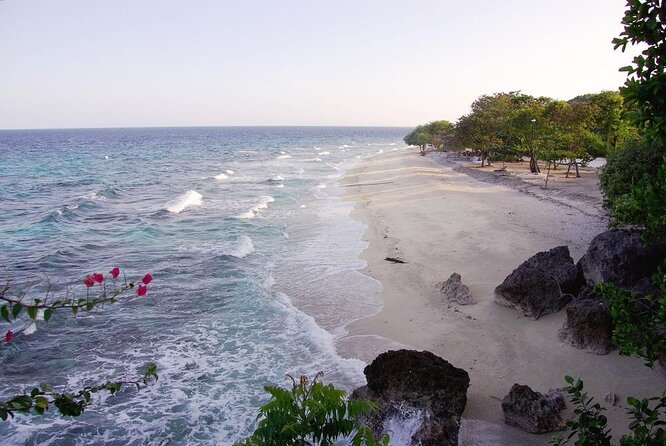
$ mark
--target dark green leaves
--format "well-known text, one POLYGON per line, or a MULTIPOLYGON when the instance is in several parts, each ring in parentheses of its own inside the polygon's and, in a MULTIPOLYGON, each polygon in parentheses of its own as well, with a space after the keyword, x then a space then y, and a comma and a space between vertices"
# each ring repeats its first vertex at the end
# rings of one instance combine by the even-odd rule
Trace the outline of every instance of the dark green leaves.
POLYGON ((143 376, 133 381, 110 381, 97 386, 86 387, 75 393, 64 393, 56 392, 49 384, 42 384, 38 387, 33 388, 28 394, 19 395, 7 401, 0 402, 0 418, 5 421, 16 412, 27 413, 44 414, 53 404, 63 416, 79 416, 91 402, 92 395, 101 391, 106 391, 113 395, 118 393, 125 386, 135 386, 139 389, 157 380, 156 365, 149 363, 143 376))
POLYGON ((351 444, 357 446, 388 445, 388 435, 376 440, 370 429, 358 423, 357 416, 368 413, 374 406, 370 403, 362 401, 347 401, 344 390, 336 389, 333 385, 320 383, 318 374, 311 382, 306 376, 297 381, 290 377, 293 384, 291 390, 276 386, 265 386, 265 390, 271 395, 270 400, 259 408, 259 421, 253 435, 240 444, 248 446, 273 446, 332 445, 338 438, 351 436, 351 444))
POLYGON ((10 322, 9 312, 8 307, 8 305, 5 305, 0 308, 0 317, 2 317, 5 321, 10 322))
POLYGON ((29 317, 33 320, 35 320, 36 319, 38 310, 37 307, 28 307, 27 309, 27 313, 29 317))

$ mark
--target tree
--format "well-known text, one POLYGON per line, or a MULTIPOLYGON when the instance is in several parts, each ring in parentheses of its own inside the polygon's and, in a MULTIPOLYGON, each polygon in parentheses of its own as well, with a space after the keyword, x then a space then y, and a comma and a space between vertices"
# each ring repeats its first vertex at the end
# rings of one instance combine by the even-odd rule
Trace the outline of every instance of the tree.
MULTIPOLYGON (((663 198, 666 162, 666 4, 657 0, 628 0, 625 14, 622 21, 625 29, 618 38, 613 39, 615 49, 621 48, 624 52, 627 45, 646 44, 646 49, 633 59, 633 64, 620 69, 628 73, 628 77, 621 91, 628 106, 632 108, 631 118, 642 133, 642 140, 638 145, 630 144, 631 149, 642 148, 650 153, 649 158, 655 164, 633 165, 631 182, 624 185, 617 185, 610 181, 602 181, 606 202, 611 209, 616 222, 636 224, 648 228, 647 235, 663 241, 666 237, 666 205, 663 198), (608 185, 613 185, 615 189, 608 189, 608 185)), ((622 158, 610 159, 606 169, 615 172, 625 167, 614 163, 622 158)))
POLYGON ((592 131, 600 137, 606 146, 606 151, 615 151, 619 147, 628 139, 637 136, 637 130, 627 118, 628 111, 626 107, 624 98, 619 91, 603 91, 596 94, 588 95, 589 103, 592 107, 593 111, 593 122, 592 131))
POLYGON ((424 155, 427 145, 433 145, 442 144, 451 134, 453 130, 453 125, 449 122, 445 120, 440 120, 417 126, 414 130, 404 137, 404 140, 407 144, 419 146, 422 155, 424 155))
POLYGON ((666 140, 666 6, 661 0, 628 0, 625 14, 622 20, 625 29, 618 38, 612 39, 615 49, 621 48, 624 53, 628 45, 646 44, 647 48, 633 59, 632 65, 626 66, 620 69, 629 75, 621 91, 628 105, 635 108, 632 117, 639 128, 645 131, 647 136, 663 144, 666 140))
POLYGON ((512 111, 515 107, 518 99, 521 95, 518 91, 517 92, 499 93, 492 95, 484 95, 476 99, 471 106, 472 110, 470 114, 462 116, 458 121, 455 129, 456 139, 463 145, 478 150, 481 154, 482 167, 495 151, 499 151, 509 145, 509 122, 512 111))

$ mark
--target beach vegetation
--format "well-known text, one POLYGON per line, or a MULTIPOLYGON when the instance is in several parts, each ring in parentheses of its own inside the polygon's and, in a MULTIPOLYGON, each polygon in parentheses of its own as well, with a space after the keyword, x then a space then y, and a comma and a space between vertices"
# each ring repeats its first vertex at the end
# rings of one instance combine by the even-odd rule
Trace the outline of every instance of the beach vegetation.
POLYGON ((647 239, 662 240, 666 239, 666 135, 666 6, 661 2, 654 0, 629 0, 622 22, 624 30, 613 42, 615 49, 626 50, 627 45, 644 45, 645 49, 633 59, 632 64, 621 68, 628 76, 621 92, 631 111, 629 115, 640 134, 640 140, 626 144, 621 155, 609 158, 601 182, 606 201, 616 223, 626 223, 645 227, 647 239), (629 173, 620 173, 625 168, 629 173))
MULTIPOLYGON (((494 160, 508 161, 521 160, 523 156, 529 157, 531 173, 540 173, 539 159, 555 169, 561 164, 568 165, 567 176, 573 166, 578 177, 578 165, 585 165, 594 159, 605 155, 637 134, 637 129, 629 122, 623 98, 618 91, 608 91, 580 96, 568 101, 557 100, 546 97, 535 97, 516 91, 479 96, 471 105, 471 112, 461 117, 452 129, 448 131, 446 140, 456 149, 471 149, 479 155, 482 167, 494 160)), ((427 128, 431 123, 416 127, 404 140, 411 144, 429 143, 427 128)))
MULTIPOLYGON (((607 418, 604 414, 607 409, 597 402, 584 391, 584 384, 582 380, 567 376, 565 378, 566 385, 565 389, 574 407, 573 418, 567 422, 567 434, 557 434, 549 444, 554 445, 565 445, 573 440, 576 446, 611 446, 613 439, 611 431, 607 426, 607 418)), ((666 442, 666 432, 664 428, 666 424, 662 417, 666 409, 666 391, 659 397, 639 399, 632 397, 627 397, 627 413, 630 417, 629 432, 620 438, 620 446, 663 446, 666 442)))
MULTIPOLYGON (((666 6, 657 0, 628 0, 623 20, 624 30, 619 37, 613 40, 615 48, 625 50, 628 44, 644 44, 648 46, 633 61, 632 65, 621 68, 629 74, 621 92, 635 128, 605 126, 605 144, 613 148, 600 179, 606 202, 610 208, 615 222, 643 226, 647 240, 663 243, 666 239, 666 92, 666 6), (618 139, 627 138, 622 147, 618 145, 618 139)), ((595 292, 602 295, 609 307, 613 323, 612 341, 622 354, 641 357, 650 368, 659 360, 666 358, 666 262, 651 279, 656 291, 642 296, 608 283, 597 284, 595 292)), ((606 428, 605 409, 584 393, 582 381, 566 376, 567 390, 575 407, 573 419, 567 423, 569 431, 566 439, 561 435, 553 439, 552 444, 563 445, 575 438, 575 445, 606 445, 611 443, 610 433, 606 428)), ((628 413, 632 420, 629 425, 630 433, 620 438, 620 446, 666 445, 666 436, 664 414, 666 410, 666 391, 661 396, 642 399, 627 397, 628 413)), ((603 97, 597 101, 618 102, 616 98, 603 97)), ((607 123, 613 122, 613 116, 608 117, 607 123)))
POLYGON ((371 402, 346 399, 346 391, 336 388, 331 384, 324 384, 319 380, 323 374, 319 373, 311 380, 302 375, 298 380, 288 376, 292 383, 291 389, 268 385, 264 388, 270 396, 269 401, 260 407, 258 421, 255 431, 238 446, 329 446, 335 444, 337 440, 345 439, 346 443, 355 446, 387 446, 390 438, 386 435, 376 439, 370 428, 361 424, 358 420, 359 416, 368 413, 376 408, 371 402))
POLYGON ((618 349, 620 354, 644 358, 646 366, 653 367, 655 362, 666 355, 666 262, 654 276, 652 281, 658 291, 644 295, 637 295, 627 290, 622 289, 610 283, 601 283, 596 286, 594 292, 602 296, 607 304, 613 321, 612 338, 612 345, 618 349))
POLYGON ((421 154, 425 154, 427 147, 432 146, 436 148, 440 148, 444 146, 449 138, 452 136, 454 128, 453 124, 445 120, 441 120, 437 121, 434 121, 418 126, 403 138, 406 144, 418 146, 420 148, 421 154))

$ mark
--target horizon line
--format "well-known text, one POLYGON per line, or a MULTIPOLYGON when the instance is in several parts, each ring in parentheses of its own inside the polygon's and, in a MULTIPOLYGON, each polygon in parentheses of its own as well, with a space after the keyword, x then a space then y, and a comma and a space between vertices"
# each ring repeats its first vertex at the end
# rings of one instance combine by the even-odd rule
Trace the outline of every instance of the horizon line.
POLYGON ((0 128, 0 132, 11 131, 37 131, 60 130, 99 130, 122 129, 156 129, 179 128, 305 128, 396 128, 413 128, 416 126, 396 125, 166 125, 162 126, 158 125, 156 126, 119 126, 97 127, 32 127, 10 128, 0 128))

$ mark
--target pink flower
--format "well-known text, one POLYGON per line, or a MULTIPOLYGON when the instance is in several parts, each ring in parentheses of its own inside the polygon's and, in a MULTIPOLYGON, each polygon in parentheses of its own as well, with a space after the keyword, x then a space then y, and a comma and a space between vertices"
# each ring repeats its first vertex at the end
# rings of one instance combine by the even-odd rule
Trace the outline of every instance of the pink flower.
POLYGON ((86 286, 86 287, 90 288, 91 287, 95 284, 95 280, 93 276, 91 275, 86 275, 84 282, 86 286))
POLYGON ((110 273, 113 279, 115 279, 119 276, 120 272, 120 270, 118 267, 114 267, 109 273, 110 273))
POLYGON ((147 291, 147 287, 145 284, 141 283, 142 284, 139 284, 136 292, 139 297, 143 296, 145 295, 147 291))
POLYGON ((5 342, 7 343, 11 342, 12 339, 14 334, 11 330, 8 330, 5 335, 5 342))
POLYGON ((102 283, 104 280, 104 275, 100 273, 93 273, 93 277, 94 281, 98 283, 102 283))
POLYGON ((152 276, 148 273, 142 278, 142 282, 147 285, 148 284, 152 281, 152 276))

